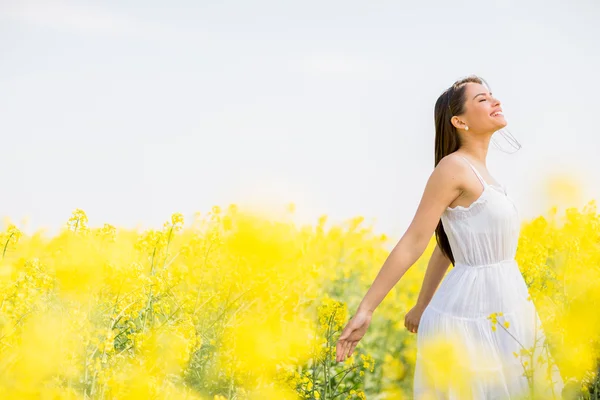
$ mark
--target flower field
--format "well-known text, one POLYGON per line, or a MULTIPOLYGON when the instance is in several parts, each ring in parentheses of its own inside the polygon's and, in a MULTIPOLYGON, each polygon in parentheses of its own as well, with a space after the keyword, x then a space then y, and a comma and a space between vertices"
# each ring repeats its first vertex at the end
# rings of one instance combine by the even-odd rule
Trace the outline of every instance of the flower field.
MULTIPOLYGON (((140 231, 110 226, 90 227, 84 210, 75 210, 62 231, 50 237, 41 232, 26 236, 15 225, 7 224, 0 236, 0 399, 196 399, 209 400, 264 399, 410 399, 415 358, 415 335, 404 328, 404 314, 414 306, 435 240, 375 311, 369 331, 350 359, 335 363, 335 344, 339 333, 362 298, 388 254, 391 241, 385 234, 377 234, 360 216, 334 225, 324 216, 310 226, 292 223, 293 206, 285 217, 277 219, 247 212, 232 204, 224 209, 217 207, 189 222, 176 213, 160 229, 140 231)), ((538 349, 523 349, 517 357, 531 385, 531 399, 547 374, 536 369, 538 358, 550 353, 555 358, 565 382, 564 397, 572 399, 600 399, 599 365, 600 345, 600 215, 593 200, 581 209, 569 208, 562 215, 554 208, 545 216, 523 222, 517 258, 549 340, 538 349)), ((455 364, 462 354, 443 340, 430 349, 441 360, 431 373, 447 377, 448 385, 457 384, 455 364)), ((501 311, 490 316, 490 329, 511 331, 510 322, 501 311)))

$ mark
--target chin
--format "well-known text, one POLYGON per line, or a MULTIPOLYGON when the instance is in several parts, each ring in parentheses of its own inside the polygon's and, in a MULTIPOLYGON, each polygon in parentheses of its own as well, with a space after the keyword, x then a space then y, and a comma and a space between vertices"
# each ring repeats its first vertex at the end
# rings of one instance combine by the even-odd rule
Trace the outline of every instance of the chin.
POLYGON ((505 121, 497 124, 496 123, 497 129, 501 129, 505 127, 505 125, 506 127, 508 123, 505 121))

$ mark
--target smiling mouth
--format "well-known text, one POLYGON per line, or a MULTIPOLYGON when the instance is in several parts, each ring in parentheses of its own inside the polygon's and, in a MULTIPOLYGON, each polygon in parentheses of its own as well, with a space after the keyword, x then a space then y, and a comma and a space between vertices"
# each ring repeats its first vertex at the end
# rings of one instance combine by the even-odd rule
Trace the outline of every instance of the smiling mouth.
POLYGON ((492 114, 489 114, 493 117, 502 116, 504 116, 503 112, 501 111, 497 112, 496 112, 492 114))

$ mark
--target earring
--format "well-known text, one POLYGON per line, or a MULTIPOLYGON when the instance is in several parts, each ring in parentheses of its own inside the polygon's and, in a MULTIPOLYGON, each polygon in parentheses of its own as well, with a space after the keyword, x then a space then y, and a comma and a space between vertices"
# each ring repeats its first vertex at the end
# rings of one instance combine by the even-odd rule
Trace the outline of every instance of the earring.
POLYGON ((465 130, 469 131, 467 130, 469 129, 468 126, 465 126, 465 130))

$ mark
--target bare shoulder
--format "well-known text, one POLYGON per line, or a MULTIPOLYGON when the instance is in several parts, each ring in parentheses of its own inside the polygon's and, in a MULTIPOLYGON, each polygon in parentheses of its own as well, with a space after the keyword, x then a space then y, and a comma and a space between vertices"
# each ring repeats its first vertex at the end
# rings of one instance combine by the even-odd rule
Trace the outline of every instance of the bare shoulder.
POLYGON ((461 194, 463 190, 462 188, 465 181, 465 162, 460 158, 460 154, 451 154, 441 159, 431 174, 425 186, 421 200, 418 206, 414 218, 402 239, 411 240, 411 246, 419 250, 420 255, 423 251, 439 223, 441 216, 445 211, 461 194))
POLYGON ((468 169, 468 166, 459 154, 452 153, 442 158, 437 165, 432 173, 432 177, 441 182, 445 182, 446 185, 455 187, 462 188, 462 178, 468 169))

